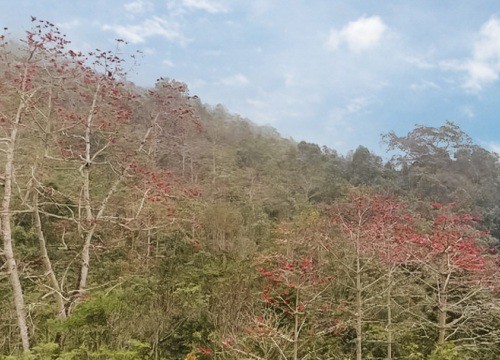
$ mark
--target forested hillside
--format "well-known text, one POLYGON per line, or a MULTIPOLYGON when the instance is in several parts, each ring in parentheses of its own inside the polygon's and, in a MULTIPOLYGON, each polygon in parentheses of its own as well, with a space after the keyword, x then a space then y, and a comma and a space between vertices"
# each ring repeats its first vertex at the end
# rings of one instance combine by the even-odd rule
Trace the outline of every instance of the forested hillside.
POLYGON ((189 94, 186 84, 163 77, 150 89, 139 88, 126 80, 129 61, 120 55, 125 42, 118 40, 116 50, 78 53, 52 23, 33 19, 33 29, 20 41, 2 34, 0 46, 1 207, 0 312, 0 359, 433 359, 499 359, 500 349, 498 281, 500 222, 500 188, 498 155, 483 149, 451 121, 439 127, 417 126, 408 135, 389 133, 381 136, 394 157, 388 162, 361 145, 344 157, 333 149, 281 137, 273 128, 260 126, 189 94))

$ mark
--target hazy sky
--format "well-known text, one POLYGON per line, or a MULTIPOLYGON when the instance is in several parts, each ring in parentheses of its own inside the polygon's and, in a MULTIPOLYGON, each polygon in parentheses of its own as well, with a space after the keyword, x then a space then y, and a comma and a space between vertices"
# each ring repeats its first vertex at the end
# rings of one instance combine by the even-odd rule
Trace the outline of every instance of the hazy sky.
POLYGON ((0 26, 6 26, 17 37, 30 27, 30 15, 56 23, 79 50, 114 48, 114 39, 123 38, 130 43, 129 48, 144 51, 144 58, 129 79, 140 85, 150 87, 159 76, 167 77, 188 83, 191 93, 211 105, 222 104, 229 110, 260 124, 268 124, 278 129, 281 134, 331 147, 343 153, 362 144, 381 154, 380 134, 393 130, 403 135, 417 124, 436 126, 450 120, 458 124, 479 144, 490 150, 500 151, 500 2, 476 0, 462 1, 421 1, 251 0, 52 0, 0 0, 0 26))

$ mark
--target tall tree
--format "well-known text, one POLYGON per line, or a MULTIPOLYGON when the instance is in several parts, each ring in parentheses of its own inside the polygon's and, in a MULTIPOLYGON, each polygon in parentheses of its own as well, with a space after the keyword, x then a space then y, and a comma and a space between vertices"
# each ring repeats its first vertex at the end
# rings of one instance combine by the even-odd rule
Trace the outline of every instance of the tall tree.
MULTIPOLYGON (((392 197, 367 194, 354 190, 347 196, 347 200, 329 208, 327 213, 330 218, 330 222, 325 230, 331 232, 324 245, 330 252, 342 265, 349 282, 348 286, 352 291, 354 305, 351 313, 354 318, 354 326, 356 334, 356 359, 363 359, 363 350, 366 346, 365 341, 367 325, 380 321, 377 314, 382 313, 386 315, 381 321, 386 334, 386 358, 392 359, 394 354, 395 332, 395 319, 401 310, 396 315, 395 308, 403 308, 396 303, 399 296, 404 293, 404 288, 398 280, 401 276, 400 266, 406 264, 410 255, 405 244, 415 233, 405 204, 392 197), (333 232, 328 227, 338 228, 341 234, 333 232)), ((401 321, 400 315, 397 321, 401 321)))
POLYGON ((449 340, 466 342, 480 336, 468 327, 468 323, 473 323, 484 310, 476 302, 479 295, 491 288, 495 275, 495 268, 494 259, 487 255, 485 243, 480 240, 488 237, 486 233, 475 228, 475 218, 468 214, 457 213, 452 206, 444 206, 438 203, 431 204, 435 209, 428 220, 429 229, 411 239, 414 246, 412 258, 415 263, 420 266, 425 274, 417 277, 432 291, 436 312, 437 344, 442 345, 449 340))
POLYGON ((26 32, 23 46, 17 49, 7 41, 6 34, 0 36, 0 67, 4 73, 2 84, 2 109, 0 113, 5 157, 3 159, 4 175, 4 187, 1 218, 1 231, 5 256, 12 287, 20 334, 24 351, 29 351, 30 346, 24 298, 14 250, 12 231, 13 214, 17 211, 13 208, 14 193, 13 193, 16 177, 21 175, 21 166, 22 160, 18 161, 19 151, 18 143, 23 136, 31 130, 40 127, 38 120, 45 115, 39 106, 50 107, 51 100, 50 91, 53 85, 51 76, 47 76, 45 71, 53 72, 55 59, 63 50, 67 42, 51 22, 37 20, 32 17, 32 29, 26 32))
POLYGON ((481 147, 473 143, 472 139, 453 122, 447 121, 445 125, 438 127, 432 127, 419 125, 405 136, 398 136, 393 132, 383 135, 383 139, 388 146, 388 151, 396 151, 391 161, 392 165, 399 170, 399 181, 400 189, 408 194, 423 197, 430 201, 435 201, 444 203, 455 202, 461 206, 463 210, 472 213, 478 211, 484 215, 484 225, 491 229, 496 237, 500 232, 500 218, 497 204, 498 200, 499 178, 498 155, 487 151, 481 147))
POLYGON ((364 185, 374 185, 382 174, 382 159, 369 151, 370 150, 363 146, 359 146, 352 154, 348 167, 348 174, 350 182, 355 186, 364 185))

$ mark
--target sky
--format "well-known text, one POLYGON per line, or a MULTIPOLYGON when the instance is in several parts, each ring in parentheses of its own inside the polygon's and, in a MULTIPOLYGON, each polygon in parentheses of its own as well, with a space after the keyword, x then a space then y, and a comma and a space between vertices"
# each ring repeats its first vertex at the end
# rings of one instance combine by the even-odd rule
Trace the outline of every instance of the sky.
POLYGON ((130 72, 129 79, 140 86, 152 86, 157 78, 165 77, 188 83, 190 94, 199 96, 203 102, 213 106, 221 104, 229 111, 261 125, 271 125, 284 136, 328 146, 343 154, 362 145, 383 156, 385 147, 379 136, 392 130, 401 135, 408 133, 415 125, 438 126, 449 120, 459 125, 478 144, 489 150, 500 153, 500 6, 499 0, 408 1, 270 0, 0 0, 0 26, 7 27, 14 38, 22 36, 30 27, 30 16, 54 22, 70 39, 75 50, 114 49, 117 37, 128 41, 127 51, 138 50, 144 52, 139 65, 130 72))

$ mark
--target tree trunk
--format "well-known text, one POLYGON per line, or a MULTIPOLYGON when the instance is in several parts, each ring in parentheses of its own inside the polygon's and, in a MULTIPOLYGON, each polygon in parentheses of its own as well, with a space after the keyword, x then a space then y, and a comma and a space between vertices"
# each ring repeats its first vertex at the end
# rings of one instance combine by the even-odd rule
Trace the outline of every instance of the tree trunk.
MULTIPOLYGON (((10 204, 12 196, 12 180, 14 168, 14 153, 18 129, 23 111, 25 107, 25 100, 23 97, 19 103, 15 119, 12 123, 12 128, 6 152, 4 191, 4 195, 2 203, 1 226, 1 231, 3 239, 3 248, 6 260, 7 269, 12 287, 17 319, 24 352, 29 352, 30 347, 29 336, 26 319, 25 303, 16 261, 14 255, 12 240, 11 221, 11 211, 10 204)), ((25 79, 27 75, 26 70, 24 75, 25 79)))
POLYGON ((212 173, 213 177, 212 181, 215 186, 217 174, 216 169, 216 163, 215 144, 213 144, 212 155, 212 173))
POLYGON ((362 360, 362 294, 361 273, 361 269, 360 256, 358 251, 356 262, 356 324, 355 328, 356 332, 356 360, 362 360))
POLYGON ((96 110, 98 97, 100 89, 100 85, 98 84, 94 93, 92 104, 89 113, 87 117, 84 140, 85 142, 85 155, 84 159, 85 163, 80 167, 80 171, 83 181, 82 193, 86 219, 84 228, 85 230, 84 243, 81 257, 82 261, 78 289, 79 295, 81 296, 87 285, 87 280, 90 258, 90 248, 91 242, 95 229, 96 219, 94 219, 91 203, 90 194, 90 170, 92 161, 91 154, 91 139, 90 139, 93 120, 96 110))
POLYGON ((43 134, 45 135, 44 142, 45 147, 44 152, 44 156, 35 158, 34 165, 32 169, 32 175, 33 207, 32 207, 35 223, 35 227, 39 243, 40 254, 45 268, 45 275, 48 277, 52 292, 57 305, 58 318, 66 318, 65 300, 63 296, 61 287, 53 269, 51 261, 48 255, 46 241, 42 226, 39 207, 39 193, 37 188, 38 180, 36 179, 37 169, 40 168, 44 169, 44 162, 45 158, 49 153, 49 144, 51 143, 52 129, 51 117, 53 104, 53 88, 50 86, 48 101, 48 110, 46 115, 43 116, 48 120, 43 134))
POLYGON ((58 317, 62 318, 66 318, 65 302, 62 294, 62 290, 57 279, 53 270, 51 262, 47 251, 46 242, 43 231, 39 212, 38 201, 38 194, 35 189, 34 200, 34 205, 33 209, 34 211, 35 225, 39 241, 40 252, 46 271, 45 275, 49 277, 53 292, 56 302, 58 310, 58 317))
POLYGON ((195 177, 193 163, 192 155, 190 158, 190 165, 191 181, 192 183, 196 183, 197 182, 197 178, 195 182, 195 177))
POLYGON ((447 277, 444 273, 439 275, 438 294, 438 345, 441 345, 445 343, 446 336, 447 314, 447 277))
POLYGON ((296 291, 294 318, 294 330, 293 345, 294 343, 293 352, 293 360, 297 360, 298 358, 298 348, 299 328, 299 314, 298 310, 299 304, 299 291, 298 287, 296 291))
MULTIPOLYGON (((84 245, 82 251, 82 262, 78 287, 78 292, 80 297, 86 292, 87 286, 87 281, 89 269, 90 257, 90 248, 93 237, 99 221, 102 217, 109 201, 116 192, 126 177, 132 165, 131 161, 122 171, 119 178, 114 182, 103 200, 102 200, 97 214, 93 216, 90 200, 90 189, 89 166, 83 166, 82 173, 84 176, 84 198, 87 215, 87 223, 86 225, 91 227, 86 229, 84 245)), ((140 153, 143 149, 150 133, 158 117, 157 116, 146 132, 146 133, 137 150, 136 153, 140 153)), ((87 154, 90 154, 90 149, 89 147, 87 154)), ((90 155, 88 158, 90 162, 90 155)))
POLYGON ((129 164, 123 171, 120 177, 117 179, 108 192, 106 196, 102 201, 98 212, 96 216, 92 220, 91 227, 86 231, 84 246, 82 250, 82 265, 80 274, 80 278, 78 290, 81 296, 86 291, 90 259, 90 248, 93 236, 97 227, 98 222, 102 217, 106 208, 108 202, 118 189, 118 188, 124 179, 127 172, 130 168, 129 164))
POLYGON ((392 310, 391 306, 392 286, 393 286, 392 281, 392 273, 393 269, 390 267, 388 275, 388 280, 386 297, 387 319, 386 332, 387 330, 387 359, 392 360, 392 346, 393 342, 392 321, 392 310))
POLYGON ((22 288, 16 262, 15 259, 12 246, 12 239, 5 233, 10 233, 10 226, 6 230, 3 219, 3 222, 2 234, 4 238, 4 252, 7 268, 13 291, 14 302, 23 349, 26 353, 30 350, 29 339, 29 335, 26 320, 26 315, 24 299, 22 288))

